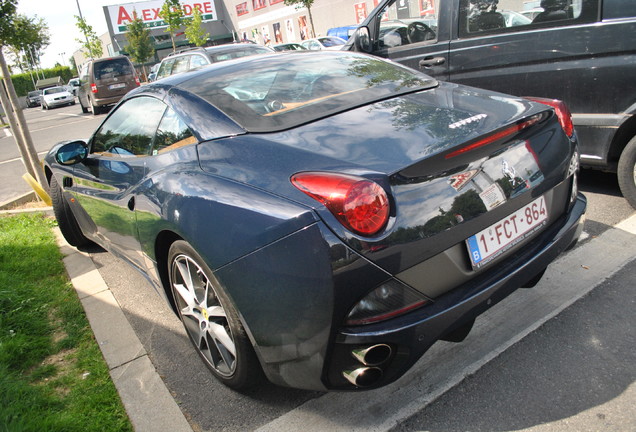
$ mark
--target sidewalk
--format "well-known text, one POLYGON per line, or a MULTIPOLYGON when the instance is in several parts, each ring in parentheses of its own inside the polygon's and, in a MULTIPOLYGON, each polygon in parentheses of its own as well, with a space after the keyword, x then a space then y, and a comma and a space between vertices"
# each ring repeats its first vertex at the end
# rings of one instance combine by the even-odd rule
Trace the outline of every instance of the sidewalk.
POLYGON ((192 429, 151 362, 146 351, 121 310, 117 301, 108 288, 88 255, 68 245, 58 228, 54 228, 57 241, 64 258, 65 267, 81 302, 98 343, 110 370, 110 374, 136 432, 192 432, 192 429))

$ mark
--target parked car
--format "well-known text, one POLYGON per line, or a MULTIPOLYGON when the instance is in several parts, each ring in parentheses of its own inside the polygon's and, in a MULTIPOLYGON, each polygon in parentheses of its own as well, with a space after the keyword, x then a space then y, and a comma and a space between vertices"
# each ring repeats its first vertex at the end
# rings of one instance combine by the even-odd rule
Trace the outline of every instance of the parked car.
POLYGON ((90 109, 94 115, 100 114, 107 109, 107 107, 115 104, 129 91, 139 86, 140 82, 135 70, 130 60, 125 56, 116 56, 118 57, 103 58, 89 61, 82 66, 80 72, 80 86, 77 93, 78 99, 83 113, 87 113, 90 109))
POLYGON ((160 63, 158 63, 152 66, 148 75, 147 80, 149 82, 155 81, 156 79, 157 72, 160 66, 160 63))
POLYGON ((356 25, 348 25, 350 26, 335 27, 327 30, 327 36, 334 36, 339 37, 344 40, 348 40, 351 35, 354 34, 358 26, 356 25))
POLYGON ((214 63, 220 62, 242 57, 260 54, 268 54, 274 52, 271 48, 251 43, 235 43, 215 46, 204 48, 190 48, 170 55, 162 60, 155 79, 161 79, 166 77, 198 68, 214 63))
POLYGON ((42 103, 41 102, 42 90, 29 91, 26 97, 26 104, 28 108, 38 106, 42 103))
POLYGON ((71 79, 70 79, 67 85, 68 88, 71 93, 75 96, 77 96, 77 92, 80 85, 80 81, 79 78, 73 78, 71 79))
POLYGON ((65 86, 55 86, 53 87, 47 88, 42 91, 41 104, 43 110, 45 110, 65 105, 75 105, 75 99, 72 93, 71 94, 65 86))
POLYGON ((278 52, 283 51, 305 51, 306 49, 301 45, 297 43, 284 43, 280 44, 277 44, 272 46, 273 49, 278 52))
POLYGON ((306 40, 301 42, 301 46, 308 50, 340 50, 346 43, 346 41, 338 37, 334 36, 328 36, 326 37, 320 37, 306 40))
POLYGON ((469 331, 476 316, 518 288, 535 284, 555 257, 578 240, 587 200, 577 190, 578 150, 570 118, 563 103, 549 100, 547 104, 443 82, 397 64, 357 53, 321 52, 247 57, 164 79, 129 92, 88 141, 66 141, 55 146, 44 159, 58 225, 69 243, 78 246, 94 241, 137 267, 176 310, 198 354, 221 382, 238 389, 256 381, 262 372, 275 384, 314 390, 375 388, 399 379, 437 339, 460 341, 469 331))
POLYGON ((434 14, 421 16, 420 2, 413 0, 402 2, 383 0, 368 16, 355 36, 350 39, 346 49, 361 51, 396 61, 444 80, 520 96, 531 95, 564 100, 571 110, 580 145, 582 166, 617 173, 621 191, 630 204, 636 208, 636 50, 636 2, 623 0, 544 0, 532 20, 524 21, 510 12, 524 13, 524 2, 505 2, 506 11, 499 10, 497 0, 460 0, 453 2, 435 2, 434 14), (401 37, 394 34, 387 37, 385 23, 412 20, 401 37), (436 21, 436 26, 425 23, 424 18, 436 21))

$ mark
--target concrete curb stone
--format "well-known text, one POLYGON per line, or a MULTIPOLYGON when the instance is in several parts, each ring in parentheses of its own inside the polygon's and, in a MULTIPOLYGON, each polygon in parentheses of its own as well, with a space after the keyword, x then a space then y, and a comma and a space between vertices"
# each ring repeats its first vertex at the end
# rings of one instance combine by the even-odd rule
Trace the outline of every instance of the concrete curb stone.
POLYGON ((96 339, 110 370, 110 374, 134 428, 138 432, 193 432, 191 427, 151 362, 146 351, 133 330, 116 300, 88 255, 68 245, 58 228, 54 230, 67 272, 82 304, 96 339))

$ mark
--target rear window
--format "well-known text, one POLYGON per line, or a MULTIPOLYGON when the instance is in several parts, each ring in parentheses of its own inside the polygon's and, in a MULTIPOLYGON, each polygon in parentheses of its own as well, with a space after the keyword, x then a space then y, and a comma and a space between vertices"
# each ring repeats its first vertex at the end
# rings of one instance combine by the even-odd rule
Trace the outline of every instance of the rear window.
POLYGON ((224 67, 216 68, 183 83, 179 86, 197 95, 222 111, 249 132, 272 132, 286 129, 339 112, 401 94, 412 92, 435 86, 437 82, 430 77, 408 68, 373 57, 351 53, 346 54, 325 52, 312 55, 280 55, 255 58, 245 62, 234 62, 224 67))
POLYGON ((115 78, 127 75, 133 75, 134 73, 131 63, 126 59, 122 58, 120 59, 112 59, 105 61, 95 62, 93 67, 94 71, 94 76, 96 80, 112 78, 115 78))

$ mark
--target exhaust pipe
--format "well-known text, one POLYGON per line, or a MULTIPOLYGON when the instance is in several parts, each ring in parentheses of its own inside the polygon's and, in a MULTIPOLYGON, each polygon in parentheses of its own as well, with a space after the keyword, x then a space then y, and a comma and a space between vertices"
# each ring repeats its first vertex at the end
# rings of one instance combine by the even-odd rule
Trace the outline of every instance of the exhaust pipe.
POLYGON ((388 360, 392 352, 392 350, 390 346, 386 344, 377 344, 370 347, 362 349, 354 349, 352 352, 353 357, 366 366, 377 366, 383 363, 388 360))
POLYGON ((382 377, 383 373, 381 369, 376 367, 363 367, 350 371, 343 371, 343 376, 352 384, 358 387, 367 387, 372 385, 378 381, 382 377))

